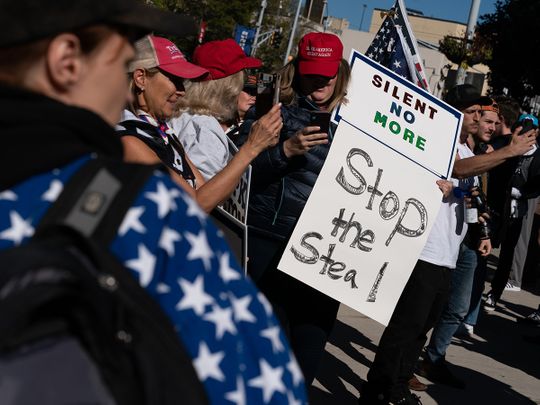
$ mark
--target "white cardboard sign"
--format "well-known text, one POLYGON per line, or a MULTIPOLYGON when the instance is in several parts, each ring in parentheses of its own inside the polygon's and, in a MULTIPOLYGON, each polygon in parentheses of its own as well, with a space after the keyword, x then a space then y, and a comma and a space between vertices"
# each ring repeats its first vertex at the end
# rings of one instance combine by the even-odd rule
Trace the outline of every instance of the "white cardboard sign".
POLYGON ((349 104, 338 111, 341 119, 327 159, 279 264, 279 269, 345 304, 386 325, 425 243, 441 203, 442 195, 435 182, 440 176, 451 173, 455 147, 461 119, 460 113, 353 50, 352 86, 349 92, 349 104), (398 87, 399 94, 406 92, 416 99, 426 100, 438 111, 430 118, 413 110, 413 118, 404 116, 405 106, 410 107, 403 101, 392 107, 396 99, 373 84, 374 74, 398 87), (390 132, 390 121, 414 133, 424 135, 423 150, 402 135, 390 132), (386 114, 386 128, 374 119, 377 113, 386 114), (447 149, 434 144, 443 143, 447 149))
POLYGON ((340 107, 336 112, 337 119, 342 118, 361 131, 379 141, 396 152, 437 175, 446 178, 450 176, 453 165, 455 149, 461 126, 461 113, 435 97, 353 49, 351 57, 352 79, 347 96, 350 102, 340 107))

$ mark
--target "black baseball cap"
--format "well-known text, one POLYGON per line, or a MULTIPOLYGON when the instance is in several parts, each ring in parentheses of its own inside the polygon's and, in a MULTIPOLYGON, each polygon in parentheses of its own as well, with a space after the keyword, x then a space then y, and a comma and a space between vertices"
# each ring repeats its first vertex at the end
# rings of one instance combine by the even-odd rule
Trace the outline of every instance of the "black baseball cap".
POLYGON ((471 106, 476 104, 480 104, 481 98, 481 94, 479 90, 474 86, 470 84, 463 84, 452 87, 448 92, 444 100, 449 104, 459 110, 463 110, 471 106))
POLYGON ((0 27, 2 27, 0 38, 0 49, 29 43, 64 32, 68 32, 88 26, 101 24, 112 25, 118 25, 133 29, 141 36, 154 31, 161 33, 184 37, 195 34, 197 30, 194 20, 190 17, 160 10, 154 7, 143 4, 137 0, 0 0, 0 27))

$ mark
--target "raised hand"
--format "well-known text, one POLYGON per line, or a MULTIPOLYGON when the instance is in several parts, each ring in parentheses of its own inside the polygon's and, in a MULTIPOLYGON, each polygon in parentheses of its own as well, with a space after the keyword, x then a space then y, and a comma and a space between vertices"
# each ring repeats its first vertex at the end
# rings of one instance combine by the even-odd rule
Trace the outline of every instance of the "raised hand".
POLYGON ((281 103, 274 105, 269 112, 253 123, 245 145, 246 145, 257 155, 265 149, 278 143, 279 139, 279 135, 283 124, 280 111, 281 103))

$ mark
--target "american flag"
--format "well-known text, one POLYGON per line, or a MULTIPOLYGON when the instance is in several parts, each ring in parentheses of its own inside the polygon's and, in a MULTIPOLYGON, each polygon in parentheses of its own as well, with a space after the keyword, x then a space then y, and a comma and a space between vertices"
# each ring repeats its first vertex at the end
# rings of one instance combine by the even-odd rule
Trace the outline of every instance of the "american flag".
POLYGON ((423 64, 419 56, 419 53, 416 47, 416 40, 409 25, 402 0, 397 0, 393 8, 389 11, 380 28, 373 40, 366 53, 368 57, 386 67, 427 91, 429 91, 429 87, 425 76, 423 64))

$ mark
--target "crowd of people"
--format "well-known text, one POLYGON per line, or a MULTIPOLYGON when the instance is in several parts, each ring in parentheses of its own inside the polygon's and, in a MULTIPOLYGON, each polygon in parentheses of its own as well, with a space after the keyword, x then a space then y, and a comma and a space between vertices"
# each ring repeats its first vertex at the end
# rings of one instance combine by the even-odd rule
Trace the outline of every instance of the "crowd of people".
MULTIPOLYGON (((232 38, 201 43, 188 58, 172 41, 151 31, 183 37, 192 34, 194 25, 188 17, 170 14, 128 0, 56 1, 48 5, 26 1, 0 3, 0 20, 4 27, 0 43, 0 127, 5 144, 0 161, 0 249, 6 250, 28 242, 68 182, 87 162, 99 157, 129 164, 155 165, 155 171, 134 197, 110 244, 105 247, 132 275, 167 316, 180 343, 187 353, 209 403, 250 403, 295 404, 308 402, 307 389, 313 382, 339 308, 339 302, 276 269, 331 147, 337 125, 331 122, 327 132, 309 123, 311 112, 331 112, 346 99, 352 69, 343 57, 343 44, 335 34, 314 32, 301 36, 297 56, 279 70, 280 99, 266 114, 256 114, 257 74, 263 70, 262 60, 247 56, 232 38), (248 219, 248 277, 243 274, 222 234, 206 215, 228 198, 249 166, 252 170, 248 219)), ((438 181, 442 203, 427 242, 381 338, 365 384, 360 388, 360 404, 420 404, 418 397, 410 392, 427 388, 414 375, 460 388, 466 384, 448 369, 444 355, 455 333, 473 333, 481 306, 494 311, 505 289, 517 288, 511 273, 521 282, 520 271, 511 267, 526 267, 527 247, 540 245, 538 222, 540 186, 540 150, 537 146, 538 121, 508 97, 484 97, 472 84, 451 87, 444 100, 464 115, 452 178, 438 181), (499 245, 501 250, 498 268, 486 298, 482 300, 488 256, 499 245), (473 206, 479 210, 475 218, 466 222, 464 213, 473 206), (534 121, 531 129, 521 133, 527 119, 534 121), (427 334, 434 328, 426 348, 427 334)), ((30 378, 10 368, 5 355, 24 357, 32 353, 48 353, 48 347, 24 339, 18 347, 0 345, 0 367, 20 382, 10 393, 8 404, 19 404, 30 378)), ((63 390, 51 394, 43 383, 34 394, 43 404, 64 403, 63 390)), ((97 402, 110 387, 105 383, 96 396, 77 399, 97 402)), ((540 307, 526 321, 540 324, 540 307)), ((8 398, 6 389, 0 381, 0 397, 8 398)), ((0 307, 5 293, 0 284, 0 307)))

